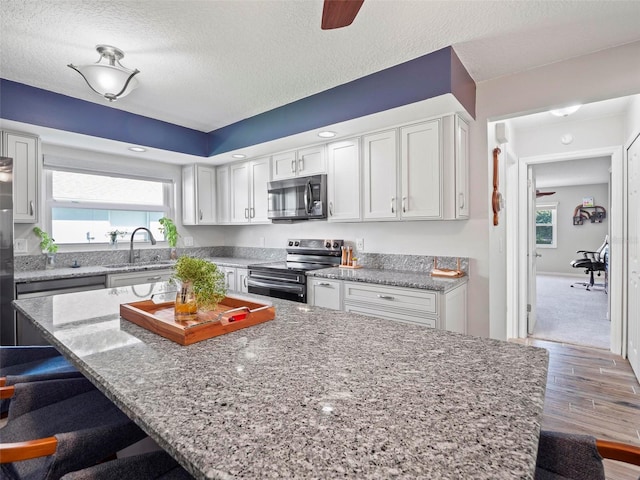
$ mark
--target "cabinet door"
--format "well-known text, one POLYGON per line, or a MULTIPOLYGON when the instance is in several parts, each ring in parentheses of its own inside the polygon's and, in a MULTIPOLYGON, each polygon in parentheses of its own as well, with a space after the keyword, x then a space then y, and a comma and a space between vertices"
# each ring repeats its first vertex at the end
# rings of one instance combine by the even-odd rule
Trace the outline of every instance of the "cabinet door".
POLYGON ((38 141, 37 137, 6 132, 3 136, 4 155, 13 159, 13 167, 14 183, 13 187, 14 207, 14 223, 35 223, 37 219, 38 184, 39 180, 38 141))
POLYGON ((230 223, 230 202, 229 165, 217 167, 216 176, 217 213, 217 224, 226 224, 230 223))
POLYGON ((236 269, 233 267, 218 266, 219 270, 224 273, 225 282, 225 286, 228 292, 236 291, 236 269))
POLYGON ((337 280, 330 280, 313 278, 309 280, 308 288, 309 304, 315 306, 337 310, 341 310, 341 282, 337 280))
POLYGON ((241 224, 249 222, 249 182, 250 164, 246 162, 244 163, 231 165, 230 170, 231 200, 231 223, 241 224))
POLYGON ((196 225, 196 172, 195 165, 188 165, 183 167, 182 168, 182 221, 183 225, 196 225))
POLYGON ((441 182, 440 127, 439 119, 425 123, 401 128, 401 202, 400 206, 402 219, 416 218, 420 219, 441 218, 442 191, 441 182))
POLYGON ((270 180, 270 169, 269 158, 266 158, 258 160, 252 161, 250 165, 250 189, 251 201, 249 211, 250 223, 269 223, 268 214, 268 183, 270 180))
POLYGON ((448 292, 444 296, 444 306, 442 314, 444 327, 446 330, 466 334, 467 330, 467 284, 464 284, 448 292))
POLYGON ((463 120, 456 115, 455 124, 455 165, 456 187, 456 195, 455 200, 456 210, 455 219, 469 218, 469 204, 468 200, 469 192, 469 148, 470 143, 469 136, 469 125, 463 120))
POLYGON ((236 268, 236 291, 243 293, 248 293, 248 270, 243 268, 236 268))
POLYGON ((277 154, 272 156, 273 174, 273 180, 277 180, 295 177, 297 170, 296 155, 296 151, 290 151, 277 154))
POLYGON ((329 144, 327 148, 328 166, 328 221, 338 222, 343 221, 357 221, 361 219, 360 206, 360 158, 359 139, 350 139, 329 144))
POLYGON ((197 185, 196 190, 197 206, 196 217, 196 223, 200 225, 210 225, 216 223, 216 173, 215 168, 198 165, 196 168, 197 185))
POLYGON ((363 218, 375 220, 386 219, 394 219, 398 217, 397 180, 397 150, 396 131, 393 130, 363 137, 363 170, 364 174, 363 185, 364 190, 363 213, 363 218))
POLYGON ((297 176, 305 176, 318 174, 326 172, 326 168, 325 145, 321 145, 298 150, 297 155, 297 176))

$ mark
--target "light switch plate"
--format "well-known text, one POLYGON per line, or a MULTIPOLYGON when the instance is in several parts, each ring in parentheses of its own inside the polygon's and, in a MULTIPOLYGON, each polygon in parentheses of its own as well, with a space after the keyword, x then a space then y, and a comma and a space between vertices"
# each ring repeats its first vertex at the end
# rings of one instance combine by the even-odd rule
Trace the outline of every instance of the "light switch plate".
POLYGON ((185 247, 189 247, 193 246, 193 237, 183 237, 184 245, 185 247))
POLYGON ((14 244, 14 253, 28 253, 28 240, 26 239, 22 239, 16 238, 14 244))

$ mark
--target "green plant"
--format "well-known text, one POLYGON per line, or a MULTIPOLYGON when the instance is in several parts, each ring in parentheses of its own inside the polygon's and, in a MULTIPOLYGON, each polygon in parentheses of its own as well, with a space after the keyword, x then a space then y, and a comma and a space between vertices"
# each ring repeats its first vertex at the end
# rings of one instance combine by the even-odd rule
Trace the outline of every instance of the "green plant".
POLYGON ((198 308, 205 310, 213 310, 217 305, 226 295, 226 288, 224 274, 218 268, 216 264, 203 259, 185 256, 180 256, 173 268, 174 268, 173 279, 177 279, 184 283, 191 282, 195 295, 198 308))
POLYGON ((176 247, 179 235, 176 227, 174 223, 171 219, 166 217, 159 218, 159 222, 162 226, 161 231, 164 235, 170 247, 176 247))
POLYGON ((34 227, 33 230, 36 235, 41 239, 40 246, 41 250, 48 253, 52 254, 58 252, 58 245, 55 244, 55 241, 49 234, 38 227, 34 227))

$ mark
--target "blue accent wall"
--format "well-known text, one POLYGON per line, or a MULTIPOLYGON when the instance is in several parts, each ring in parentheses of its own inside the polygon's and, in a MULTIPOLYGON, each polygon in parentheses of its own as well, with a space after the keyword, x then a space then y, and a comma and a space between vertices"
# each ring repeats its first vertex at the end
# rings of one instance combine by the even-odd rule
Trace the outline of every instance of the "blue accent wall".
POLYGON ((206 157, 300 133, 450 93, 456 97, 471 116, 475 117, 475 84, 451 47, 440 50, 383 70, 207 133, 172 124, 7 80, 0 78, 0 118, 165 150, 206 157))
POLYGON ((165 150, 200 156, 207 156, 207 138, 206 133, 143 116, 18 83, 0 78, 0 118, 67 131, 165 150))

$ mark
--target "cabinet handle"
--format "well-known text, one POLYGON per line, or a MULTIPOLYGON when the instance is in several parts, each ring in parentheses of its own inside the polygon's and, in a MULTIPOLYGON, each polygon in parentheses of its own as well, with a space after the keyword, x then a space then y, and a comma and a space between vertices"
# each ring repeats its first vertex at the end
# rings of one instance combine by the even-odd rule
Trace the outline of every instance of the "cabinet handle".
POLYGON ((395 208, 393 207, 395 207, 394 203, 395 205, 395 197, 391 197, 391 213, 395 213, 395 208))
POLYGON ((459 193, 459 207, 460 209, 464 208, 465 201, 465 197, 463 193, 459 193))
POLYGON ((29 203, 30 209, 30 216, 33 216, 34 214, 34 202, 32 199, 29 203))
POLYGON ((384 295, 378 294, 377 297, 381 299, 388 300, 394 300, 395 297, 388 295, 384 295))
POLYGON ((302 172, 304 169, 304 161, 302 158, 298 160, 298 167, 300 172, 302 172))
POLYGON ((245 208, 244 211, 244 216, 247 220, 249 217, 249 208, 245 208))
POLYGON ((329 215, 332 216, 333 216, 333 206, 332 202, 329 202, 329 215))
POLYGON ((246 276, 244 276, 243 279, 243 285, 246 289, 248 286, 247 281, 248 277, 246 276))
POLYGON ((405 213, 406 211, 406 204, 405 206, 406 198, 408 197, 402 197, 402 212, 405 213))
POLYGON ((146 279, 149 281, 156 281, 161 280, 162 277, 160 276, 153 276, 155 277, 150 277, 146 279))
POLYGON ((199 220, 202 220, 203 218, 203 214, 202 210, 199 210, 199 220))
POLYGON ((250 214, 250 218, 255 218, 255 208, 253 207, 252 206, 249 210, 250 214))
POLYGON ((331 286, 331 283, 325 282, 321 282, 316 285, 320 286, 327 287, 331 286))
POLYGON ((291 163, 291 173, 295 173, 295 160, 292 160, 291 163))

